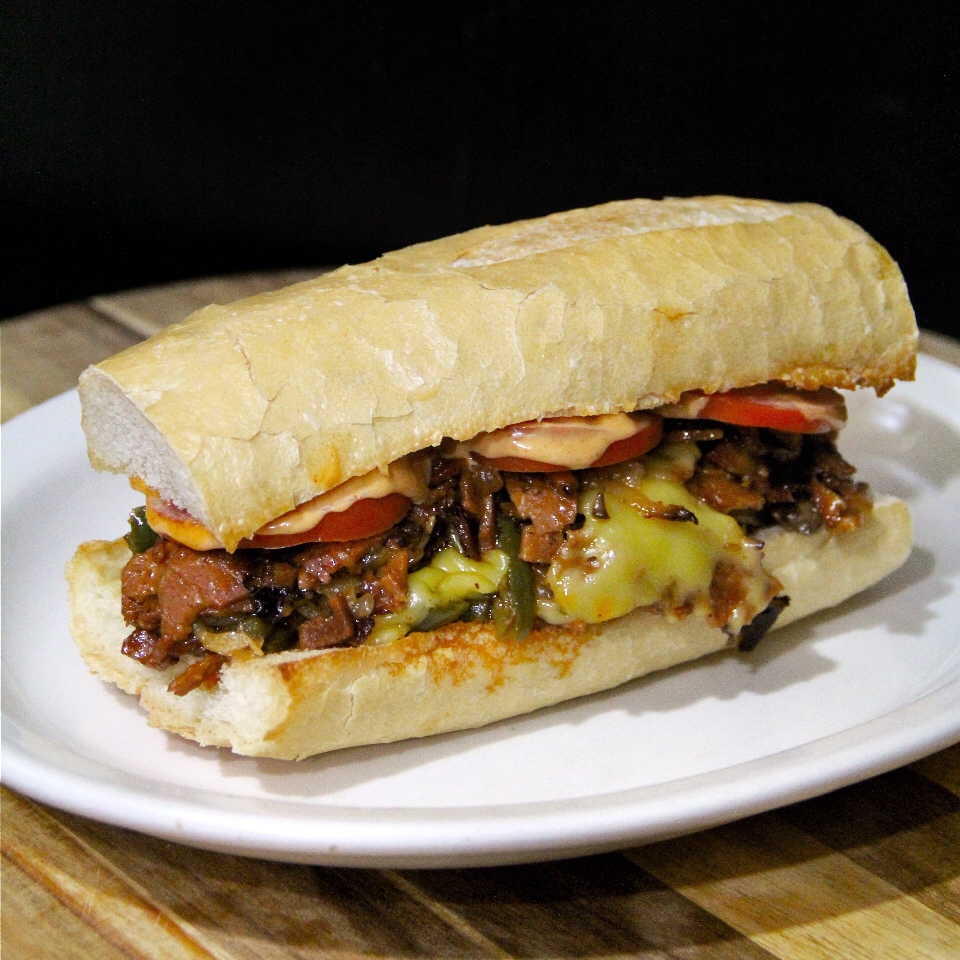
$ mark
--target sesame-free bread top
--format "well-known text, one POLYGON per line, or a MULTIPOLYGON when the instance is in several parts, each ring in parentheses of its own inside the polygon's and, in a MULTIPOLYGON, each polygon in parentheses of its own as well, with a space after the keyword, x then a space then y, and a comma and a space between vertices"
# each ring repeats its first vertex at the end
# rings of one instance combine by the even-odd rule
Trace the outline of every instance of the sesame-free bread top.
POLYGON ((797 386, 875 387, 880 392, 913 373, 917 327, 900 271, 885 250, 856 225, 820 206, 717 197, 623 201, 465 233, 408 248, 281 290, 224 306, 210 305, 156 336, 85 371, 79 385, 91 462, 101 468, 137 475, 210 528, 229 550, 268 521, 349 478, 449 437, 460 439, 542 415, 590 414, 655 407, 692 388, 712 392, 776 379, 797 386))

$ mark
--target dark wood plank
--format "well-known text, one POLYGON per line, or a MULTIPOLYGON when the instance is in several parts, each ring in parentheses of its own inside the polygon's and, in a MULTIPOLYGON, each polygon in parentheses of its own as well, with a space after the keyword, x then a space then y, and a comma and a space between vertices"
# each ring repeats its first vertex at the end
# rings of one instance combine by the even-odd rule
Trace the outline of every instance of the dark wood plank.
POLYGON ((828 795, 786 808, 780 813, 784 819, 920 901, 955 922, 960 924, 960 798, 912 769, 900 769, 828 795))
POLYGON ((960 742, 950 747, 913 764, 911 768, 955 794, 955 796, 960 797, 960 742))
POLYGON ((614 854, 553 863, 477 870, 411 872, 406 876, 430 896, 464 918, 481 933, 513 956, 534 958, 599 957, 627 956, 641 958, 695 957, 699 960, 726 958, 770 958, 769 953, 624 858, 614 854))

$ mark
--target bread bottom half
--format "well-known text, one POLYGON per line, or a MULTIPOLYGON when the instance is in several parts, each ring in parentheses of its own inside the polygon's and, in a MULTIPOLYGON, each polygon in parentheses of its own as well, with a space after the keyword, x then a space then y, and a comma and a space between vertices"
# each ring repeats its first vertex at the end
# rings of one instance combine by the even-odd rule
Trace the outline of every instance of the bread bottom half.
MULTIPOLYGON (((72 614, 70 630, 90 671, 140 698, 150 723, 206 745, 227 746, 239 754, 297 760, 330 750, 472 728, 619 685, 637 677, 731 647, 730 637, 696 615, 677 621, 641 610, 594 628, 545 627, 519 642, 498 639, 487 624, 459 623, 428 633, 415 633, 390 644, 316 651, 290 651, 226 665, 215 690, 197 689, 180 698, 165 689, 181 666, 157 672, 121 654, 121 643, 129 631, 120 614, 120 573, 130 554, 123 540, 85 542, 67 565, 72 614)), ((792 601, 776 623, 778 627, 839 603, 882 579, 903 563, 911 550, 911 517, 901 500, 880 499, 860 529, 848 533, 804 535, 780 531, 767 536, 764 565, 780 580, 792 601)))

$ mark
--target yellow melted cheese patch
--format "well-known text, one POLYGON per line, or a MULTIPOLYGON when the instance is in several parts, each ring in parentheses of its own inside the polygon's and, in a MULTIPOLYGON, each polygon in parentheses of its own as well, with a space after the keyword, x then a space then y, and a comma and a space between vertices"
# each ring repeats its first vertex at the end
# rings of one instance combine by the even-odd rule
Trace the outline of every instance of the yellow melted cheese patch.
POLYGON ((606 480, 602 488, 607 519, 594 516, 593 507, 600 488, 587 484, 581 492, 579 508, 586 518, 582 529, 569 532, 546 577, 554 596, 554 604, 537 612, 551 622, 578 620, 595 624, 626 615, 636 608, 654 606, 668 613, 672 610, 711 612, 711 587, 720 562, 734 567, 744 595, 723 625, 735 633, 765 607, 779 586, 761 566, 762 552, 756 540, 747 537, 734 519, 713 510, 692 496, 678 480, 670 477, 669 450, 667 456, 648 457, 642 469, 606 480), (698 523, 647 516, 651 503, 681 507, 696 516, 698 523))
POLYGON ((424 621, 432 613, 457 603, 495 594, 498 590, 507 570, 509 558, 503 551, 496 549, 485 552, 480 561, 473 561, 450 547, 439 552, 428 565, 412 573, 409 578, 407 607, 399 613, 378 616, 371 634, 366 643, 374 645, 391 642, 404 636, 424 621))

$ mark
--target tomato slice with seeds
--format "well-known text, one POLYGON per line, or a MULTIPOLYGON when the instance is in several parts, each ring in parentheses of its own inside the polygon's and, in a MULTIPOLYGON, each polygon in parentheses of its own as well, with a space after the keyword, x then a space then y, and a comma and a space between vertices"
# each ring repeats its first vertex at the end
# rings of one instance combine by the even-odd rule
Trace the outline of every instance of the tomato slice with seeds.
POLYGON ((401 520, 411 507, 412 499, 400 493, 391 493, 382 497, 357 500, 345 510, 326 514, 312 529, 295 534, 267 535, 259 534, 241 541, 239 548, 284 548, 311 542, 341 542, 367 538, 384 532, 401 520))
POLYGON ((839 428, 847 420, 844 397, 833 389, 801 390, 771 383, 709 395, 698 416, 740 426, 761 427, 788 432, 805 433, 825 433, 839 428))
MULTIPOLYGON (((596 460, 589 464, 590 468, 608 466, 641 456, 657 445, 662 438, 662 418, 653 414, 644 413, 632 415, 638 429, 631 436, 612 442, 596 460)), ((571 469, 568 465, 550 463, 513 456, 483 458, 503 472, 563 472, 571 469)), ((538 422, 531 422, 529 428, 531 432, 539 429, 562 433, 565 422, 570 423, 575 418, 557 418, 538 422)))

